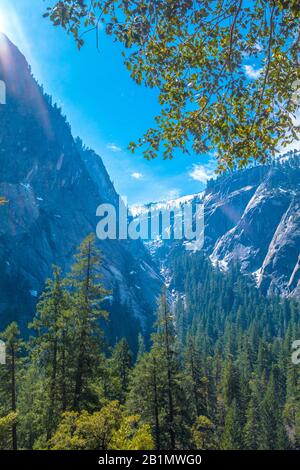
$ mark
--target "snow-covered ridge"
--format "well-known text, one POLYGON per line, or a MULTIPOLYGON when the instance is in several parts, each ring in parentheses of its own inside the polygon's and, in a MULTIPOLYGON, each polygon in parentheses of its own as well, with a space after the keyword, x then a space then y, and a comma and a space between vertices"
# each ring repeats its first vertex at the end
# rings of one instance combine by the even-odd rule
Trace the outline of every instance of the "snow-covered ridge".
MULTIPOLYGON (((300 153, 292 151, 264 165, 257 165, 246 169, 221 176, 213 182, 209 182, 205 193, 187 196, 173 200, 142 206, 140 213, 152 209, 172 209, 191 202, 200 202, 204 204, 205 234, 203 250, 210 259, 213 265, 225 272, 237 265, 242 273, 250 275, 259 289, 268 294, 300 298, 300 153)), ((169 258, 184 248, 184 243, 158 239, 146 244, 152 256, 164 266, 168 266, 169 258)))
POLYGON ((201 192, 195 194, 187 195, 174 199, 163 201, 153 202, 143 205, 134 205, 130 207, 131 214, 135 217, 148 213, 150 210, 154 211, 158 211, 171 210, 185 205, 195 200, 201 201, 205 192, 201 192))

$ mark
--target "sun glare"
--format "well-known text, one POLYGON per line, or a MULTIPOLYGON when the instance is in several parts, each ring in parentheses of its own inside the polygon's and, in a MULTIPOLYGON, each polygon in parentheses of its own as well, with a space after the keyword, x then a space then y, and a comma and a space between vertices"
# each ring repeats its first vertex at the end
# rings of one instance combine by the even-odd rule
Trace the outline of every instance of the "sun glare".
POLYGON ((0 8, 0 32, 5 33, 9 32, 8 31, 8 21, 7 16, 3 9, 4 8, 0 8))
POLYGON ((3 0, 1 0, 0 13, 0 32, 4 33, 12 40, 16 40, 20 33, 20 24, 19 19, 16 13, 13 5, 9 2, 5 0, 4 5, 3 4, 3 0))

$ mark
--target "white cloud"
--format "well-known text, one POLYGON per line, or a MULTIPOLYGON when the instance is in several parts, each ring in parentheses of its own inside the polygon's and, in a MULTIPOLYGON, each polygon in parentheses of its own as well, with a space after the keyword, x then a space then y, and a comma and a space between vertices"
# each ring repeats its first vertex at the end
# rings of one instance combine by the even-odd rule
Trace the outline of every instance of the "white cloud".
POLYGON ((246 74, 249 79, 255 80, 259 78, 263 70, 262 68, 258 69, 256 69, 251 65, 246 65, 244 66, 245 72, 246 74))
POLYGON ((122 150, 122 149, 114 143, 110 143, 107 145, 107 149, 115 153, 123 151, 122 150))
POLYGON ((216 165, 214 160, 210 160, 207 164, 193 164, 193 169, 189 172, 189 176, 193 179, 202 183, 206 183, 207 181, 208 180, 215 177, 215 171, 216 165))
POLYGON ((143 178, 143 174, 138 172, 133 172, 131 175, 132 178, 138 180, 142 179, 143 178))

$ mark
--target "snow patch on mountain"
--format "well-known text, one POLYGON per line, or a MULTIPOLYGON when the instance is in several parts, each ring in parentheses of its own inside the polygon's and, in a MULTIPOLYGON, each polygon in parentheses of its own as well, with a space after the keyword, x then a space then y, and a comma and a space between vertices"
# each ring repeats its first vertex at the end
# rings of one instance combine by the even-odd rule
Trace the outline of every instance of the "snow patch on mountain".
MULTIPOLYGON (((260 289, 269 294, 300 298, 300 152, 288 152, 290 153, 270 163, 227 174, 209 182, 205 192, 183 199, 156 204, 161 208, 177 207, 183 203, 199 199, 204 204, 205 230, 205 240, 203 250, 214 266, 225 272, 233 266, 238 266, 241 272, 250 275, 260 289)), ((146 243, 153 257, 164 265, 168 265, 168 258, 174 252, 174 248, 184 249, 184 243, 160 239, 146 243)), ((149 206, 143 210, 148 211, 149 206)))

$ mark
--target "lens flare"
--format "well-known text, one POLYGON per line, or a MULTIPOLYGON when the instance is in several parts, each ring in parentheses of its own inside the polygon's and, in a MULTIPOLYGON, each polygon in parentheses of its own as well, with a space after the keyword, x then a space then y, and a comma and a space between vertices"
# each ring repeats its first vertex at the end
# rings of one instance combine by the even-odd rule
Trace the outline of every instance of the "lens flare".
POLYGON ((3 7, 1 8, 0 6, 0 33, 6 33, 7 35, 9 27, 9 23, 7 15, 3 7))

